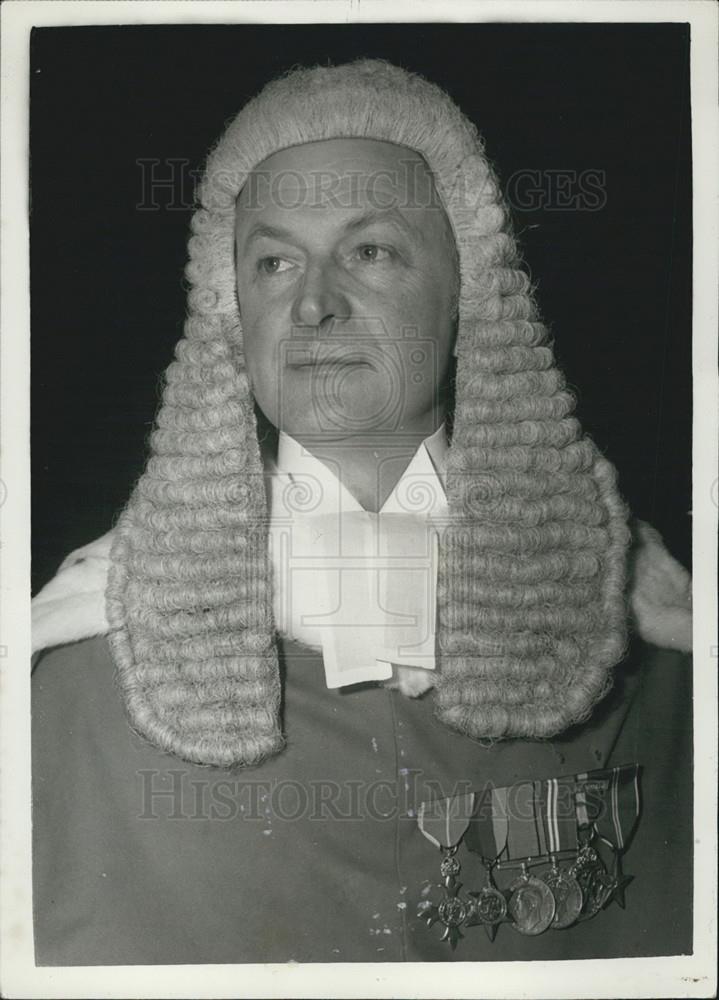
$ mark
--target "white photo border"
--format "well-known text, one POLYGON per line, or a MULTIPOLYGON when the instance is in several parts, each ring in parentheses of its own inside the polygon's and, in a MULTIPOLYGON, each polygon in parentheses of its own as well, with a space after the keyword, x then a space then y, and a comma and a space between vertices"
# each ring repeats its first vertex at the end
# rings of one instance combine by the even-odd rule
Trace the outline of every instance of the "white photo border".
POLYGON ((480 997, 708 997, 716 992, 716 908, 717 664, 717 508, 719 493, 717 399, 717 289, 719 282, 717 63, 718 7, 710 0, 586 0, 580 6, 573 0, 225 0, 10 0, 0 8, 2 54, 0 87, 2 133, 0 334, 1 363, 0 570, 0 815, 2 819, 0 885, 0 993, 7 997, 480 997), (690 24, 693 164, 693 489, 695 768, 694 954, 690 956, 575 961, 460 963, 147 966, 48 968, 34 965, 32 926, 30 812, 30 349, 28 186, 29 134, 29 36, 33 26, 148 24, 491 22, 681 22, 690 24))

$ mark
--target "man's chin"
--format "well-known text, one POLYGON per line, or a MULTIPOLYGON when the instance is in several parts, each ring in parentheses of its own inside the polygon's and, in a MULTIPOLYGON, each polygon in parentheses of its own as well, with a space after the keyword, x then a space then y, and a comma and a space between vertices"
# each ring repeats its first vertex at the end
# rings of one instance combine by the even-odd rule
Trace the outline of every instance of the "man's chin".
POLYGON ((379 443, 392 444, 395 432, 385 427, 375 426, 345 427, 316 425, 308 426, 306 422, 302 424, 296 424, 290 421, 281 428, 282 431, 308 447, 317 446, 346 445, 348 447, 365 445, 377 447, 379 443))
POLYGON ((397 428, 401 399, 396 399, 397 393, 388 393, 386 383, 369 365, 348 367, 338 372, 336 368, 329 377, 323 377, 322 369, 313 370, 307 384, 309 392, 300 394, 294 399, 282 422, 282 429, 295 438, 311 435, 328 441, 392 431, 397 428))

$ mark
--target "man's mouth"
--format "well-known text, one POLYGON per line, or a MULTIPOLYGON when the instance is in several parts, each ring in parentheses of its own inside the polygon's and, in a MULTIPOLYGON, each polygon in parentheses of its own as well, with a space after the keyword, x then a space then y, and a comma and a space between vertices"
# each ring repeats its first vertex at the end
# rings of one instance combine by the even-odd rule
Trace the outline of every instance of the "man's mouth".
POLYGON ((337 370, 343 368, 354 368, 361 367, 369 369, 375 369, 375 361, 366 355, 355 351, 331 352, 308 348, 292 352, 291 356, 287 361, 287 367, 294 370, 311 369, 326 369, 337 370))

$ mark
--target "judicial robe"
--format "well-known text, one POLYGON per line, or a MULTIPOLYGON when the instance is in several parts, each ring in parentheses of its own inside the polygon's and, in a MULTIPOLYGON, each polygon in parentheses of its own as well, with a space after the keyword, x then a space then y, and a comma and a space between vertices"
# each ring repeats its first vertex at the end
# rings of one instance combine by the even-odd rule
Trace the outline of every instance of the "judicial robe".
MULTIPOLYGON (((586 723, 550 740, 504 740, 487 746, 451 732, 434 718, 432 693, 414 700, 374 683, 340 691, 326 689, 321 657, 286 639, 279 646, 284 695, 285 751, 257 767, 233 771, 190 765, 154 749, 128 727, 105 637, 96 637, 56 647, 41 654, 33 675, 33 808, 35 945, 38 965, 93 965, 273 962, 486 961, 571 959, 686 954, 692 951, 692 738, 691 657, 681 651, 658 648, 635 636, 626 659, 615 669, 615 686, 586 723), (423 900, 437 899, 441 853, 420 832, 416 819, 420 802, 465 790, 550 778, 635 762, 640 765, 641 809, 624 857, 625 909, 613 901, 592 918, 563 929, 526 937, 504 923, 492 943, 481 927, 466 927, 455 951, 416 912, 423 900)), ((460 878, 465 890, 479 890, 486 880, 478 858, 464 850, 460 878)))

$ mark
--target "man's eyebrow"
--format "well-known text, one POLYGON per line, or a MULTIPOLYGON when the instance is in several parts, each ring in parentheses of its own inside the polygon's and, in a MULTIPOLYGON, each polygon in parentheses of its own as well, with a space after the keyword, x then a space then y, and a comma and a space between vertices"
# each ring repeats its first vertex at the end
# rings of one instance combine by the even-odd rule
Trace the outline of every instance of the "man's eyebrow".
POLYGON ((374 209, 367 212, 355 219, 350 220, 344 228, 345 233, 352 233, 367 227, 375 223, 389 223, 397 226, 409 235, 414 235, 415 231, 411 225, 397 209, 396 206, 386 209, 374 209))
MULTIPOLYGON (((367 211, 360 216, 348 221, 343 228, 343 235, 354 233, 377 223, 391 223, 409 235, 415 235, 415 231, 411 225, 394 206, 387 209, 375 209, 367 211)), ((253 241, 264 237, 283 241, 296 245, 301 245, 297 235, 287 229, 258 221, 250 228, 244 241, 245 247, 253 241)))
POLYGON ((250 229, 244 241, 246 245, 252 241, 263 237, 280 240, 292 243, 297 243, 297 237, 288 230, 263 223, 257 222, 250 229))

